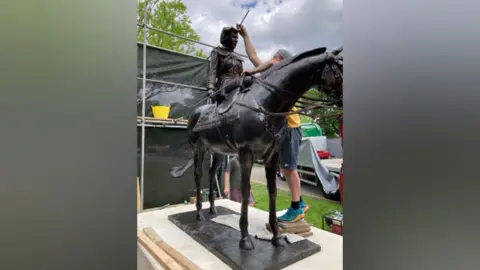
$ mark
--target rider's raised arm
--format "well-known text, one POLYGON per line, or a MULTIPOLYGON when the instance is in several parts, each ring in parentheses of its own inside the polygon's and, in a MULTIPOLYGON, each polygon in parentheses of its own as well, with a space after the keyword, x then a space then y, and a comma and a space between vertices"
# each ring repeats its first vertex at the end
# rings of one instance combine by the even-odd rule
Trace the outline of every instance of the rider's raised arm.
POLYGON ((259 58, 255 49, 248 35, 246 28, 242 25, 237 24, 237 29, 242 37, 243 38, 246 51, 247 55, 249 59, 256 68, 260 66, 262 62, 259 58))
POLYGON ((215 48, 211 51, 210 56, 209 70, 207 88, 210 89, 215 89, 216 91, 216 86, 215 88, 216 83, 218 67, 219 58, 218 57, 218 53, 216 49, 215 48))

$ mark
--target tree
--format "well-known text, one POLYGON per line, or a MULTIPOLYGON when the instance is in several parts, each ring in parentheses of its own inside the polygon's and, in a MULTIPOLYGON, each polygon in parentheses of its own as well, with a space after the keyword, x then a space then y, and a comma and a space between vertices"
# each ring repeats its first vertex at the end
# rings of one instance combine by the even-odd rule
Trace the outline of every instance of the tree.
MULTIPOLYGON (((301 116, 302 123, 309 123, 313 122, 317 123, 321 127, 322 127, 327 137, 333 137, 337 135, 337 132, 334 126, 338 127, 338 120, 334 117, 318 117, 313 118, 306 116, 301 116)), ((332 108, 318 108, 312 110, 310 114, 319 115, 330 115, 338 113, 340 111, 332 108)), ((310 89, 305 95, 305 97, 309 97, 315 99, 324 99, 328 98, 324 94, 320 92, 315 89, 310 89)))
MULTIPOLYGON (((187 9, 186 5, 180 0, 138 0, 137 5, 137 23, 141 26, 144 22, 144 9, 147 8, 146 19, 146 24, 151 27, 163 30, 198 42, 200 38, 191 25, 191 20, 186 13, 187 9)), ((192 54, 203 58, 207 58, 207 54, 202 49, 196 49, 194 42, 172 36, 152 30, 147 29, 147 44, 187 54, 192 54)), ((144 38, 143 27, 137 27, 137 41, 143 42, 144 38)))

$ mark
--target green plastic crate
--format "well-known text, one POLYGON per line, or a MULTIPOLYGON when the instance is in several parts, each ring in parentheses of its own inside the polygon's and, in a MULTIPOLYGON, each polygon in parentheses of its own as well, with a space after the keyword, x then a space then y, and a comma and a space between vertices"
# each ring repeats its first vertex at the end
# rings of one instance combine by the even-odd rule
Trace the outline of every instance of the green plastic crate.
POLYGON ((301 123, 302 136, 305 137, 309 137, 324 136, 324 134, 322 128, 318 125, 314 123, 303 123, 302 125, 301 123))

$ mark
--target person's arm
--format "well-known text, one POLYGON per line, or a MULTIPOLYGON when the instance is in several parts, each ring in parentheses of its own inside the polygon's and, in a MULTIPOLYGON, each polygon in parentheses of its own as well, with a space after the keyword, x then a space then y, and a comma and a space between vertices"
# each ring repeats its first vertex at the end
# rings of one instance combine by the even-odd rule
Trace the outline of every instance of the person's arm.
POLYGON ((230 172, 228 171, 225 172, 224 186, 225 190, 229 190, 230 186, 229 185, 229 180, 230 172))
POLYGON ((237 23, 237 29, 242 37, 243 38, 246 51, 247 55, 249 59, 256 68, 263 64, 261 60, 260 60, 254 47, 250 39, 246 29, 243 25, 238 25, 237 23))
POLYGON ((252 75, 256 73, 260 73, 267 70, 268 69, 273 66, 273 61, 269 60, 271 61, 267 61, 262 63, 254 69, 251 73, 252 75))
POLYGON ((243 71, 243 74, 248 75, 253 75, 257 73, 260 73, 268 69, 274 64, 272 60, 270 60, 265 62, 264 62, 260 64, 257 68, 252 69, 254 70, 249 70, 247 69, 243 71))
POLYGON ((256 51, 248 35, 249 34, 245 34, 244 38, 244 43, 246 50, 247 55, 249 59, 256 68, 257 66, 257 68, 263 64, 264 64, 260 59, 258 56, 256 51))
POLYGON ((225 171, 224 184, 224 194, 227 199, 229 194, 230 188, 229 182, 230 172, 230 166, 227 162, 227 167, 225 171))

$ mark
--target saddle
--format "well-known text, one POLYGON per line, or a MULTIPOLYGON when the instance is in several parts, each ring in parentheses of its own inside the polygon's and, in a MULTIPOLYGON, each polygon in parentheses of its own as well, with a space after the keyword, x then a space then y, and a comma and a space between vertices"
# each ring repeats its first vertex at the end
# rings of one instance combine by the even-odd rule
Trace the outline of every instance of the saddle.
POLYGON ((217 112, 221 115, 229 111, 231 108, 237 97, 239 93, 248 91, 250 86, 252 85, 253 81, 252 77, 243 77, 243 75, 237 85, 228 85, 221 91, 224 93, 222 101, 218 103, 217 110, 217 112))
POLYGON ((238 87, 231 92, 225 95, 224 96, 223 100, 217 104, 216 109, 217 113, 220 115, 224 114, 230 110, 238 95, 240 89, 238 87))
POLYGON ((250 77, 242 77, 239 86, 227 87, 221 90, 226 94, 223 95, 223 99, 217 102, 211 110, 201 115, 193 129, 194 133, 200 131, 217 127, 224 124, 230 124, 238 120, 239 116, 236 114, 228 114, 239 94, 240 93, 247 92, 252 84, 254 80, 250 77))

